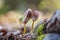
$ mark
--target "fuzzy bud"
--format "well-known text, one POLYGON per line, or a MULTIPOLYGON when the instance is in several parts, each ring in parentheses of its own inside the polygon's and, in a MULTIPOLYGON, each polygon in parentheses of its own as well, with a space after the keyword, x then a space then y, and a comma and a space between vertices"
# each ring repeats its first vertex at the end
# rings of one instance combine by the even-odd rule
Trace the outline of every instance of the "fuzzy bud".
POLYGON ((38 19, 39 13, 36 9, 33 13, 32 18, 33 21, 36 21, 38 19))
POLYGON ((28 9, 25 13, 23 20, 23 24, 24 22, 26 24, 32 16, 32 10, 30 9, 28 9))

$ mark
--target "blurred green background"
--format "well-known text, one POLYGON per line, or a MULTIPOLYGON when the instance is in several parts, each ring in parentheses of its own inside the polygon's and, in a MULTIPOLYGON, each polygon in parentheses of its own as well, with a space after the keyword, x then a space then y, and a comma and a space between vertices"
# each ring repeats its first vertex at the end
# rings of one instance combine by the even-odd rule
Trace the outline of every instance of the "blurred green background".
POLYGON ((60 9, 60 0, 0 0, 0 14, 3 13, 13 10, 15 11, 24 12, 27 8, 36 9, 40 11, 43 11, 45 13, 46 12, 50 12, 54 11, 58 9, 60 9))

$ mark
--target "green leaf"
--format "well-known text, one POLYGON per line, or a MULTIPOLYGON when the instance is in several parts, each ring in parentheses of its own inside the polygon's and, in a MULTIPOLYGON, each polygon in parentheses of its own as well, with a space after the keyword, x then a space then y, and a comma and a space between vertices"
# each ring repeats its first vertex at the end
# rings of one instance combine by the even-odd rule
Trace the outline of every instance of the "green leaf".
POLYGON ((22 21, 23 17, 21 17, 19 21, 22 21))
POLYGON ((21 17, 19 21, 21 24, 22 22, 23 17, 21 17))

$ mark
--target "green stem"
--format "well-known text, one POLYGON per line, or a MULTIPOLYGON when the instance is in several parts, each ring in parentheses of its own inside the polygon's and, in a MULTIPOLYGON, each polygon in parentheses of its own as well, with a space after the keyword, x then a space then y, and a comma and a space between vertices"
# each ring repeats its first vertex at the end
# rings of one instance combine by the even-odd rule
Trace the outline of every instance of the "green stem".
POLYGON ((32 34, 34 30, 34 22, 33 20, 31 31, 32 34))
POLYGON ((26 24, 24 24, 24 29, 23 36, 26 32, 26 24))

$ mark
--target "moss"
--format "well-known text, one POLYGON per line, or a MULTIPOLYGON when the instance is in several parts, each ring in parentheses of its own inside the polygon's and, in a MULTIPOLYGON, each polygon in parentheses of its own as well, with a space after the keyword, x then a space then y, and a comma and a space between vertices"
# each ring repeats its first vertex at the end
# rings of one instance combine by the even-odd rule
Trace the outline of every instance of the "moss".
POLYGON ((43 40, 43 38, 44 38, 46 34, 43 34, 36 39, 38 40, 43 40))
POLYGON ((43 31, 44 24, 42 24, 37 28, 36 33, 37 31, 37 35, 41 35, 43 31))

